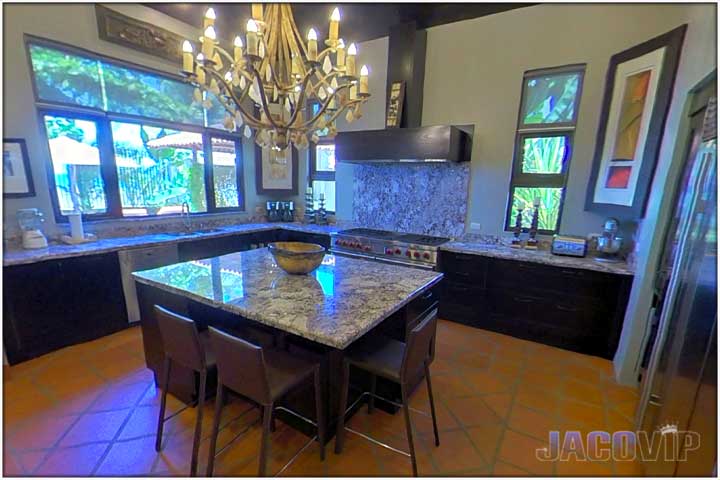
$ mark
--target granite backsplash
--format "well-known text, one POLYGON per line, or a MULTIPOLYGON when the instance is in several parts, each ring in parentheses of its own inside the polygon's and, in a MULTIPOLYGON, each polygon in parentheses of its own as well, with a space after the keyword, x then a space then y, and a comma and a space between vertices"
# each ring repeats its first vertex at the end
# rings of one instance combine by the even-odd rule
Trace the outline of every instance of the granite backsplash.
POLYGON ((363 227, 439 236, 458 237, 464 233, 467 210, 470 169, 469 164, 386 164, 360 165, 356 167, 353 191, 353 221, 363 227))

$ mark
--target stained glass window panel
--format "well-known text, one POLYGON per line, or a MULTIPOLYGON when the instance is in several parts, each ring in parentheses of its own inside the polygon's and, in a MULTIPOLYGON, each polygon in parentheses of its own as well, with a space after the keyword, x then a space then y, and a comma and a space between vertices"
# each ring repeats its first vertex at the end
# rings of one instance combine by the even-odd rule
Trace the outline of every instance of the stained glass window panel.
POLYGON ((566 74, 545 75, 525 78, 522 114, 521 120, 524 125, 562 123, 573 122, 576 114, 575 110, 576 96, 578 92, 581 77, 580 73, 564 73, 566 74))
POLYGON ((522 140, 522 172, 534 174, 560 174, 563 170, 563 165, 569 145, 567 136, 561 136, 525 137, 522 140))
POLYGON ((104 108, 100 77, 100 61, 93 59, 71 54, 55 49, 31 43, 29 47, 37 94, 40 100, 70 104, 96 108, 104 108))
POLYGON ((101 174, 97 132, 97 125, 94 121, 84 120, 61 116, 44 115, 44 120, 47 133, 60 213, 65 214, 75 211, 87 214, 105 213, 107 209, 104 185, 101 174))
POLYGON ((512 205, 510 217, 508 223, 510 228, 514 227, 517 215, 520 208, 522 208, 522 224, 523 228, 529 228, 531 224, 534 210, 533 203, 536 197, 540 199, 540 203, 538 219, 538 229, 543 230, 556 231, 559 217, 563 188, 525 187, 514 187, 512 193, 512 205))
POLYGON ((321 172, 334 172, 336 163, 335 154, 335 144, 320 144, 315 147, 315 157, 316 161, 315 170, 321 172))

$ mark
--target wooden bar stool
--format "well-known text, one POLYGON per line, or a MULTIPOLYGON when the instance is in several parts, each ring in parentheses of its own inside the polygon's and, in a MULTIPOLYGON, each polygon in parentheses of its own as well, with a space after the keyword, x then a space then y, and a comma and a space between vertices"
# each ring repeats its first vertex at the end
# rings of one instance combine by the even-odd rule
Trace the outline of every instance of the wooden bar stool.
MULTIPOLYGON (((324 414, 320 385, 320 366, 279 350, 266 349, 210 327, 210 340, 217 359, 218 379, 215 412, 207 470, 207 476, 212 476, 213 472, 217 438, 226 388, 261 405, 263 409, 262 421, 263 427, 259 463, 259 476, 265 476, 269 451, 269 439, 275 403, 284 395, 312 377, 314 381, 316 412, 316 423, 282 407, 277 407, 315 425, 317 429, 317 438, 320 444, 320 459, 324 460, 325 449, 324 414)), ((314 436, 300 451, 304 450, 315 438, 314 436)), ((296 458, 297 453, 290 462, 284 466, 283 471, 296 458)))
POLYGON ((342 453, 345 431, 348 430, 379 445, 410 457, 414 476, 418 475, 410 415, 410 410, 424 413, 409 407, 409 382, 418 377, 422 368, 426 379, 436 446, 440 445, 429 368, 431 353, 434 349, 436 329, 437 309, 433 309, 408 334, 405 343, 389 338, 369 338, 351 346, 345 351, 341 384, 339 416, 337 426, 335 449, 336 454, 342 453), (373 399, 377 398, 403 408, 410 454, 384 444, 369 436, 345 427, 345 415, 366 395, 370 399, 368 403, 368 413, 372 412, 373 399), (347 403, 350 365, 373 374, 371 391, 363 393, 351 407, 347 409, 347 403), (377 396, 374 392, 375 376, 379 376, 400 384, 402 404, 377 396))
POLYGON ((215 368, 215 358, 209 345, 209 337, 206 331, 199 335, 195 322, 190 319, 172 312, 155 304, 154 308, 164 350, 164 364, 162 386, 162 393, 155 447, 156 451, 160 451, 162 447, 162 439, 164 423, 179 412, 165 419, 166 400, 172 363, 178 363, 199 373, 199 392, 197 400, 197 410, 191 461, 191 476, 196 476, 202 421, 208 371, 215 368))

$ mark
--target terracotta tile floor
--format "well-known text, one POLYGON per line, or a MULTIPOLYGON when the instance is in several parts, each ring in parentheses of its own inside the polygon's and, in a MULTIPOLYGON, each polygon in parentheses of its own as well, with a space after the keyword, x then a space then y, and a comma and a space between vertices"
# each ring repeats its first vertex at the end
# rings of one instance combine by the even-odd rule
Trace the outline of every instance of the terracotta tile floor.
MULTIPOLYGON (((430 419, 414 414, 420 475, 478 476, 489 475, 640 475, 638 464, 623 462, 539 462, 534 451, 546 445, 548 430, 615 430, 631 428, 636 396, 636 389, 621 387, 612 382, 610 362, 441 320, 438 327, 437 354, 432 367, 442 446, 434 448, 430 419)), ((70 347, 4 370, 4 475, 188 475, 194 412, 191 408, 169 422, 163 452, 155 453, 154 440, 159 394, 144 363, 140 329, 136 327, 92 342, 70 347)), ((348 433, 346 450, 338 456, 329 447, 326 462, 320 462, 316 445, 309 447, 284 474, 299 476, 394 476, 411 474, 409 459, 348 433)), ((255 475, 260 428, 256 425, 217 458, 216 475, 255 475)), ((355 429, 370 434, 398 448, 407 449, 402 416, 377 411, 369 416, 364 408, 348 424, 355 429)), ((277 472, 308 439, 280 423, 271 441, 271 472, 277 472)), ((220 433, 219 447, 257 418, 257 411, 236 399, 223 411, 224 430, 220 433)), ((429 411, 425 388, 415 391, 411 401, 415 408, 429 411)), ((212 419, 212 402, 206 402, 204 433, 208 434, 212 419)), ((204 472, 209 441, 201 444, 200 471, 204 472)), ((169 412, 177 411, 183 405, 169 396, 169 412)))

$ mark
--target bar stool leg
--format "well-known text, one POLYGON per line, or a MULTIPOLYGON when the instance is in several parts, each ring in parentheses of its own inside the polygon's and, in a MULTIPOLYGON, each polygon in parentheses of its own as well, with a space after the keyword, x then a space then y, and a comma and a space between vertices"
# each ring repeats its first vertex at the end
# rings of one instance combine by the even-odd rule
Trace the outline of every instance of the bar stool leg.
POLYGON ((372 414, 374 410, 377 379, 377 376, 373 374, 371 377, 370 398, 368 404, 367 413, 372 414))
POLYGON ((418 477, 415 452, 413 439, 412 434, 412 426, 410 418, 407 391, 407 387, 404 381, 401 385, 402 402, 406 426, 408 441, 413 472, 413 476, 418 477))
POLYGON ((166 406, 166 399, 168 390, 171 366, 171 361, 169 357, 165 356, 163 364, 163 374, 161 400, 156 437, 155 450, 159 452, 162 447, 162 439, 166 406))
POLYGON ((197 404, 196 424, 195 426, 193 444, 191 462, 191 476, 197 476, 197 468, 199 447, 202 427, 203 408, 205 401, 205 391, 206 387, 207 371, 205 370, 200 372, 200 379, 199 392, 197 404))
POLYGON ((209 452, 208 462, 206 474, 207 477, 212 477, 213 475, 215 455, 220 422, 225 399, 225 391, 223 385, 218 381, 216 398, 214 416, 209 452))
POLYGON ((316 367, 314 373, 315 405, 316 403, 316 416, 318 440, 320 445, 320 458, 323 462, 325 458, 325 429, 324 406, 322 402, 321 390, 320 373, 319 367, 316 367))
POLYGON ((427 362, 425 362, 424 366, 429 398, 432 419, 433 423, 433 427, 435 439, 435 445, 438 446, 440 445, 439 437, 436 419, 436 413, 434 404, 434 400, 431 383, 430 371, 427 362))
POLYGON ((263 406, 263 427, 259 463, 259 472, 258 476, 262 477, 266 476, 267 460, 269 453, 269 447, 270 427, 273 408, 273 404, 263 406))
POLYGON ((335 449, 335 454, 341 454, 344 445, 345 429, 344 425, 345 419, 345 410, 347 407, 347 403, 349 384, 349 363, 344 359, 341 377, 341 387, 336 436, 335 449))

